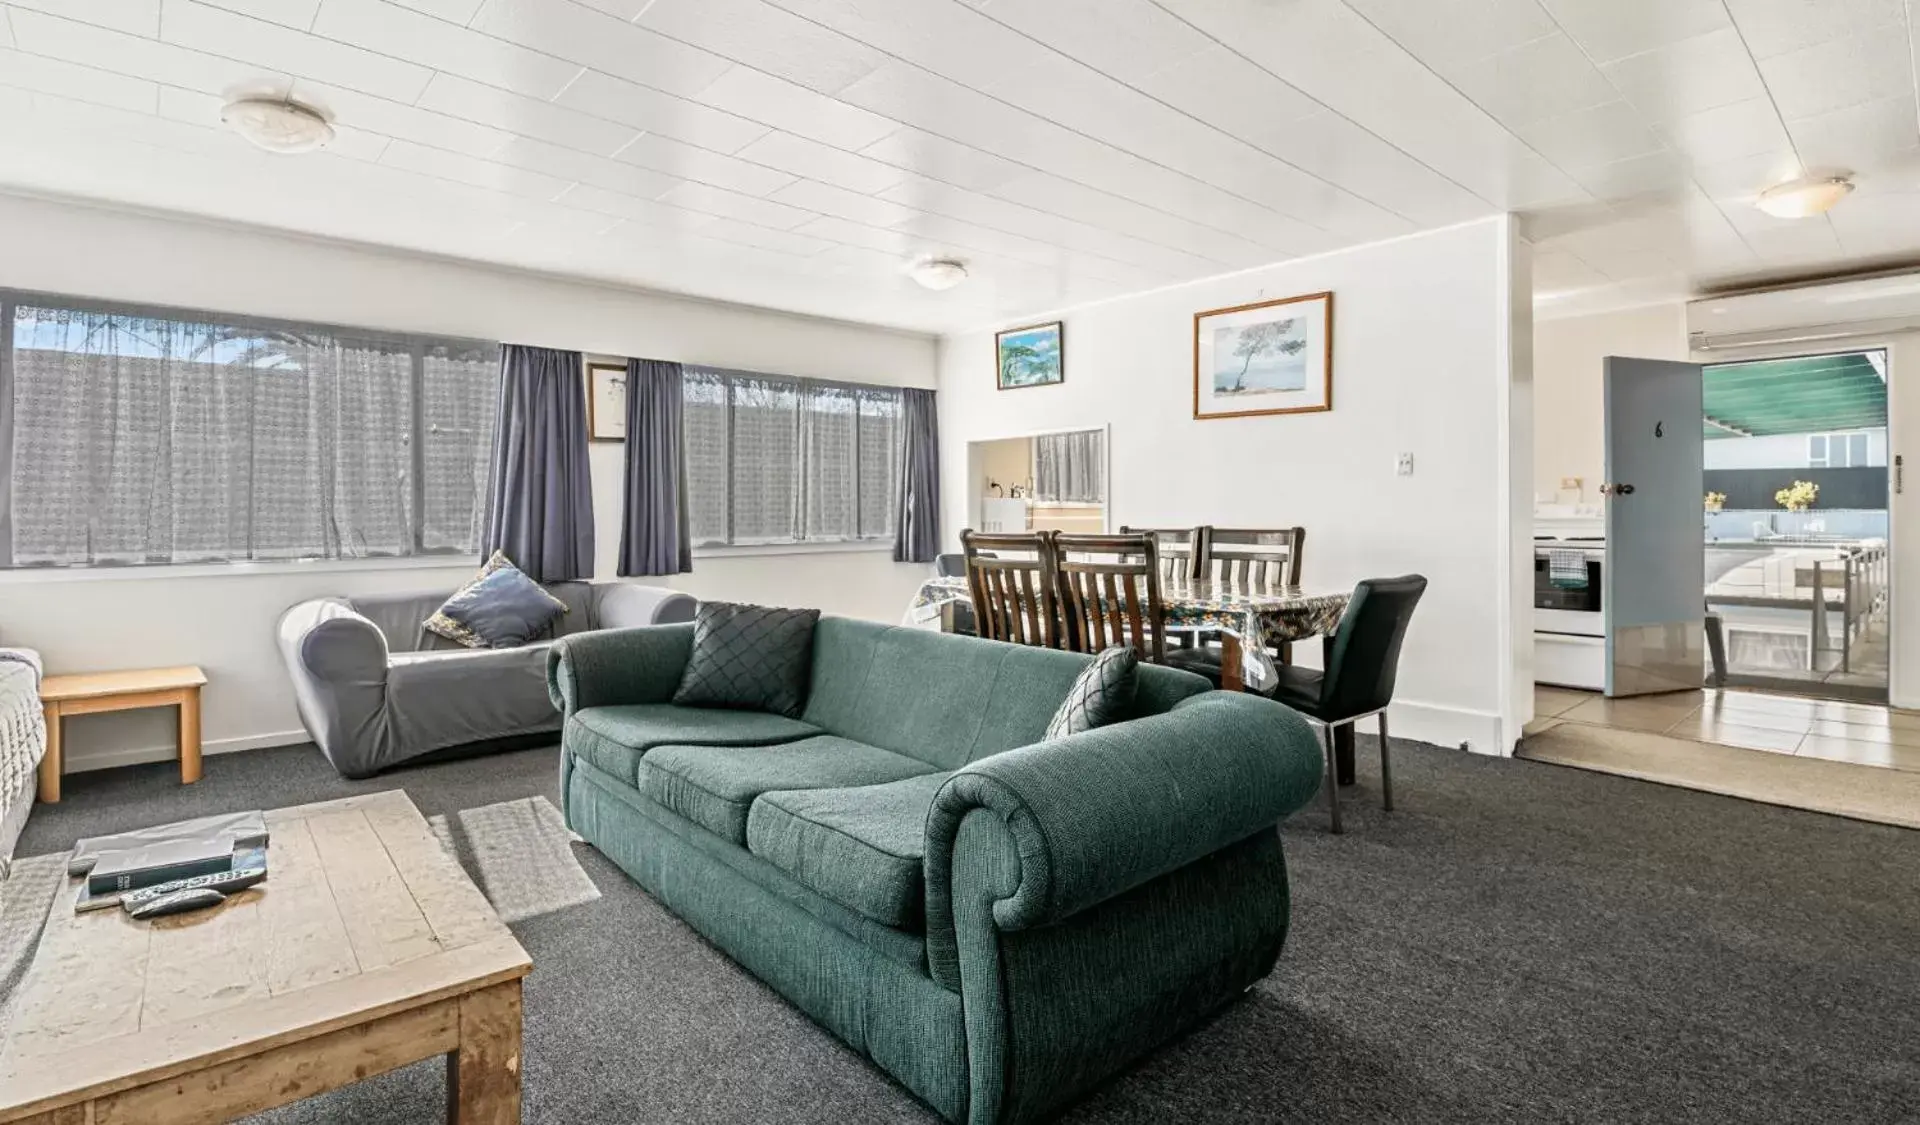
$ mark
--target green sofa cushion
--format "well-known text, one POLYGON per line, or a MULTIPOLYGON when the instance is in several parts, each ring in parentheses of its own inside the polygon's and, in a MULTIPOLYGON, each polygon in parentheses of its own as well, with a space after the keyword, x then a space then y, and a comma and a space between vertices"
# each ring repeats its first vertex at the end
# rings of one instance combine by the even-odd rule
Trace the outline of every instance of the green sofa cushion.
POLYGON ((924 882, 922 874, 926 818, 933 796, 951 774, 940 771, 886 784, 861 787, 768 792, 753 803, 748 817, 747 842, 749 849, 816 892, 883 925, 917 932, 923 924, 924 882))
POLYGON ((656 747, 641 759, 638 769, 639 789, 645 796, 729 841, 745 846, 748 814, 754 799, 766 792, 807 788, 832 788, 882 784, 930 772, 925 762, 836 736, 824 735, 776 745, 752 747, 674 744, 656 747))
POLYGON ((764 713, 674 706, 668 703, 594 707, 577 712, 568 724, 564 741, 574 754, 621 781, 636 786, 639 760, 653 748, 671 743, 723 746, 761 746, 804 739, 821 733, 818 728, 792 718, 764 713))
MULTIPOLYGON (((994 754, 1038 742, 1089 656, 839 618, 823 618, 816 627, 813 676, 804 720, 832 733, 915 757, 938 769, 955 769, 994 754)), ((1133 712, 1138 715, 1161 713, 1183 699, 1210 689, 1206 680, 1188 672, 1142 665, 1133 712)))

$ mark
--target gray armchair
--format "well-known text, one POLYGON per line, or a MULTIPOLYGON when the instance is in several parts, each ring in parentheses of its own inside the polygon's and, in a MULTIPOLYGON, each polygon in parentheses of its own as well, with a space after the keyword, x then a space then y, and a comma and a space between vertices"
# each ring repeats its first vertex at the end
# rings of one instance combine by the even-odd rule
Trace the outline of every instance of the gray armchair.
POLYGON ((278 623, 278 644, 291 678, 301 719, 312 739, 342 776, 360 778, 421 758, 510 749, 552 741, 561 721, 548 696, 545 655, 551 639, 586 631, 692 621, 697 603, 691 596, 665 588, 618 583, 563 582, 546 587, 569 607, 547 638, 513 649, 466 649, 424 629, 424 623, 451 594, 451 590, 354 598, 327 597, 301 603, 284 612, 278 623))

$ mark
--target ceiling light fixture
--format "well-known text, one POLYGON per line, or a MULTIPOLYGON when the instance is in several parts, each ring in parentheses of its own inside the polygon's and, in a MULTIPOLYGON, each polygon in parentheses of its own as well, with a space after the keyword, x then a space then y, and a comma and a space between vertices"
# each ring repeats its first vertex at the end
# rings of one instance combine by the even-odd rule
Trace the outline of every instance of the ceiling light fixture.
POLYGON ((926 289, 938 292, 954 288, 969 276, 964 262, 951 258, 932 257, 918 260, 909 267, 908 272, 914 281, 926 289))
POLYGON ((318 111, 287 101, 262 98, 247 98, 228 103, 222 110, 222 122, 262 150, 284 154, 304 153, 320 148, 333 139, 336 130, 318 111))
POLYGON ((1806 177, 1773 186, 1760 193, 1755 205, 1762 211, 1778 218, 1801 218, 1819 215, 1828 211, 1854 190, 1854 184, 1845 176, 1806 177))

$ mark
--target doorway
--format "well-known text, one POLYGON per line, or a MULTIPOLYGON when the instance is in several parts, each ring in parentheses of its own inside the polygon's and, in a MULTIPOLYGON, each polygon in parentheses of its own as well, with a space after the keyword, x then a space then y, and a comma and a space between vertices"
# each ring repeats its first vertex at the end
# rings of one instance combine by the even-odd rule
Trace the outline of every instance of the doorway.
POLYGON ((1716 364, 1703 367, 1705 591, 1710 649, 1709 684, 1879 704, 1888 702, 1890 634, 1889 488, 1887 351, 1866 349, 1816 355, 1716 364))

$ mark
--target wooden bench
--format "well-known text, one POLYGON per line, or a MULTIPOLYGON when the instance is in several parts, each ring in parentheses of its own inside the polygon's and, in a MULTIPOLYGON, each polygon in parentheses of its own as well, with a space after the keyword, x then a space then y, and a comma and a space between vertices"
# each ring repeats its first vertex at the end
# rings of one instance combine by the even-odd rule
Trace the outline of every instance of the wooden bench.
POLYGON ((179 759, 182 785, 196 782, 201 778, 200 690, 207 681, 204 672, 197 665, 166 668, 49 676, 42 680, 40 695, 44 709, 47 745, 38 773, 38 798, 45 803, 59 802, 64 761, 62 720, 65 716, 165 706, 179 707, 178 729, 179 759))

